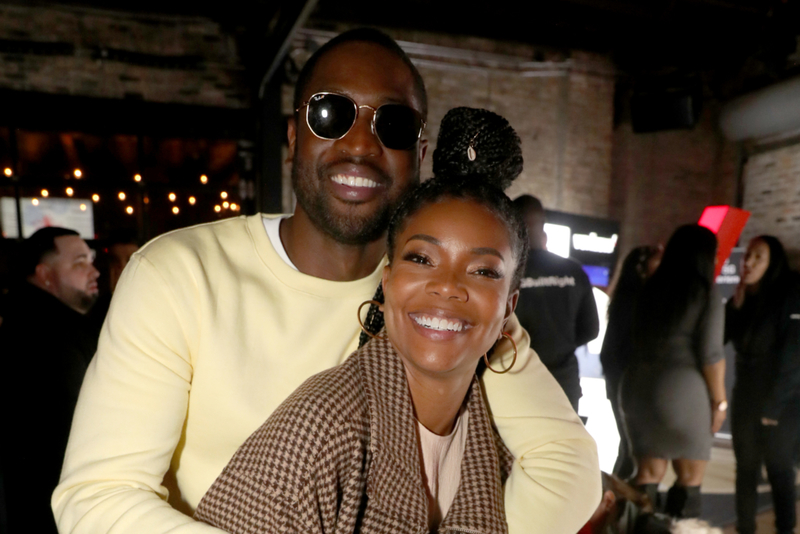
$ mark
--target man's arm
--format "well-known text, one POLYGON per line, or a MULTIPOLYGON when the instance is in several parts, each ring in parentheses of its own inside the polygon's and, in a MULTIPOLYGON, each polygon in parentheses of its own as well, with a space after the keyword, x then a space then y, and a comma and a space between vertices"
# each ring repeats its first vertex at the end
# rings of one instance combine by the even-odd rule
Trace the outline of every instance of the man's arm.
POLYGON ((100 337, 98 351, 87 372, 76 409, 60 483, 51 500, 61 534, 72 533, 218 533, 222 531, 197 522, 170 507, 166 502, 167 492, 162 483, 180 439, 187 411, 192 372, 190 357, 191 344, 198 338, 191 316, 191 303, 180 302, 149 261, 138 254, 132 258, 120 281, 100 337))
MULTIPOLYGON (((497 375, 487 369, 482 378, 490 413, 503 441, 515 457, 515 462, 510 476, 505 485, 505 506, 510 534, 574 534, 585 524, 596 508, 601 499, 601 480, 596 445, 575 413, 561 388, 531 349, 529 336, 517 321, 516 316, 512 316, 506 329, 515 340, 519 352, 515 367, 507 374, 497 375)), ((495 367, 504 367, 510 364, 512 356, 511 344, 505 340, 501 348, 495 352, 495 357, 503 361, 495 367)))

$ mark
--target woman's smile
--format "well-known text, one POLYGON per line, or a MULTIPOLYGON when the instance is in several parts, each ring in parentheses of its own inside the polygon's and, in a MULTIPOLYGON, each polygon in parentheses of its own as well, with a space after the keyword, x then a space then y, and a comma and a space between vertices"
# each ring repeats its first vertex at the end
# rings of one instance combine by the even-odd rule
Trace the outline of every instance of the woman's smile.
POLYGON ((424 207, 411 218, 397 239, 392 264, 384 271, 384 287, 386 298, 384 311, 388 335, 407 366, 428 374, 473 374, 479 358, 494 345, 511 310, 516 293, 509 295, 512 274, 516 265, 507 228, 491 211, 475 201, 449 198, 424 207))

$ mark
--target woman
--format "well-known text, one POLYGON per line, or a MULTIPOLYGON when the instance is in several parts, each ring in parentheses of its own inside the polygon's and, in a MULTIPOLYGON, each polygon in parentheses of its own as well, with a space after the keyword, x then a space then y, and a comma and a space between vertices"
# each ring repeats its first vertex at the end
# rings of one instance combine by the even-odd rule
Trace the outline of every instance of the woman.
POLYGON ((727 407, 724 384, 723 333, 723 310, 714 285, 716 238, 710 230, 696 225, 686 225, 677 229, 666 246, 660 266, 645 285, 636 308, 632 331, 634 347, 631 361, 622 378, 621 401, 626 426, 638 467, 636 482, 656 503, 658 483, 662 480, 670 459, 677 476, 676 484, 668 491, 665 512, 676 517, 697 517, 700 513, 700 486, 710 454, 713 433, 723 424, 727 407))
POLYGON ((620 438, 618 456, 612 473, 624 480, 634 475, 635 468, 630 452, 628 440, 619 406, 619 385, 621 377, 631 358, 631 328, 636 300, 645 282, 653 273, 660 263, 663 247, 641 246, 635 248, 628 254, 623 262, 613 286, 608 311, 608 321, 600 357, 606 382, 607 397, 611 404, 620 438))
POLYGON ((513 362, 488 362, 487 354, 503 336, 503 327, 516 306, 520 276, 523 271, 527 239, 523 221, 500 187, 521 170, 520 142, 505 120, 489 112, 460 109, 450 111, 441 128, 453 123, 462 134, 452 155, 477 174, 442 172, 407 195, 394 215, 388 229, 388 264, 383 273, 384 303, 378 303, 386 323, 382 331, 340 366, 310 378, 246 441, 200 502, 195 517, 231 532, 378 533, 428 532, 455 530, 489 534, 507 532, 503 503, 503 485, 513 460, 491 425, 476 376, 476 367, 483 358, 490 370, 501 371, 513 366, 513 362))
POLYGON ((754 534, 758 482, 762 463, 766 463, 775 511, 776 531, 781 534, 794 532, 795 522, 795 474, 794 461, 800 435, 800 292, 796 275, 790 271, 783 247, 774 236, 760 236, 751 240, 742 262, 741 282, 726 307, 725 338, 732 341, 736 350, 736 375, 732 403, 732 428, 734 451, 737 463, 736 480, 737 532, 744 534, 754 534))

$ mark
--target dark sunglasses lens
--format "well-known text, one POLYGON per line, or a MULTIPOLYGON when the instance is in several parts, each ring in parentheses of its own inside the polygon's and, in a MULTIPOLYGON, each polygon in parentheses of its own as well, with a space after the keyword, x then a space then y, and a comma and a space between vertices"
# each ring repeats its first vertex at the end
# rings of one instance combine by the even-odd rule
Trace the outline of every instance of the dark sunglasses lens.
POLYGON ((342 96, 336 95, 314 95, 309 102, 307 114, 308 127, 318 136, 327 139, 339 139, 347 133, 355 121, 356 109, 352 101, 342 96))
POLYGON ((414 109, 404 105, 394 104, 389 104, 379 107, 375 119, 375 125, 376 133, 383 145, 390 149, 401 150, 407 149, 414 145, 418 138, 422 123, 421 119, 414 109))

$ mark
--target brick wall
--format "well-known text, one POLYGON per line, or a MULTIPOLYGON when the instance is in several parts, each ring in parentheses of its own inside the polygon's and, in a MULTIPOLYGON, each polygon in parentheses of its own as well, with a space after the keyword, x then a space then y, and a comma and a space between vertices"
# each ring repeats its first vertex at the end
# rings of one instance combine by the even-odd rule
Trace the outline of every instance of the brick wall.
POLYGON ((800 263, 800 143, 751 155, 744 168, 744 189, 743 208, 751 211, 751 216, 743 233, 741 243, 746 244, 753 237, 764 234, 773 235, 782 241, 796 268, 800 263))
POLYGON ((736 145, 725 140, 718 128, 719 106, 713 102, 706 102, 704 112, 693 130, 678 130, 641 134, 633 133, 629 119, 616 126, 614 133, 613 164, 610 203, 610 216, 621 222, 620 246, 623 255, 637 245, 665 243, 679 225, 697 222, 705 206, 717 204, 733 205, 736 201, 736 180, 738 156, 736 145))
POLYGON ((249 107, 247 92, 242 80, 242 70, 233 38, 223 33, 216 22, 198 17, 143 15, 64 6, 0 5, 0 87, 15 90, 109 98, 135 98, 147 101, 238 108, 249 107))

